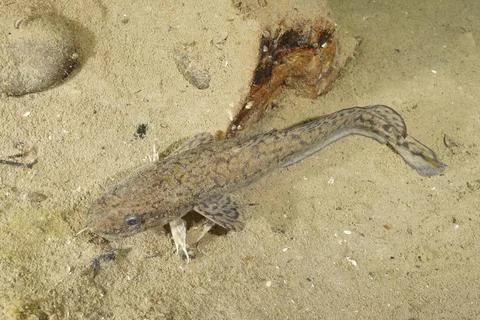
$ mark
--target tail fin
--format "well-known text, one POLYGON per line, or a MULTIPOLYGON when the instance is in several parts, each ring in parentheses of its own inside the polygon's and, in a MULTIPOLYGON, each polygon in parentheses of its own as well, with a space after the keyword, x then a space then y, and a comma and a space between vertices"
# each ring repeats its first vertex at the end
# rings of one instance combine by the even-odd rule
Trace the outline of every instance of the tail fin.
POLYGON ((402 117, 390 107, 382 105, 374 105, 365 107, 355 107, 341 110, 323 117, 312 119, 284 130, 285 134, 290 136, 297 140, 302 140, 301 145, 305 146, 297 152, 286 157, 282 162, 282 166, 288 166, 305 158, 314 153, 319 151, 328 145, 344 137, 351 135, 360 135, 369 137, 389 146, 401 156, 408 165, 424 176, 432 176, 442 172, 446 165, 439 161, 434 152, 414 138, 407 135, 407 128, 402 117))
POLYGON ((388 124, 383 124, 382 128, 385 135, 387 145, 399 154, 409 166, 416 170, 420 175, 427 176, 431 176, 439 174, 445 169, 446 165, 439 161, 436 155, 433 151, 413 137, 407 135, 407 131, 405 123, 402 117, 395 111, 389 107, 381 105, 375 105, 364 108, 367 110, 378 116, 383 118, 388 124), (393 126, 394 130, 389 130, 389 126, 393 126))
POLYGON ((408 165, 417 171, 420 175, 427 176, 431 176, 439 174, 445 169, 446 165, 439 160, 434 152, 414 138, 407 136, 393 143, 388 142, 388 145, 400 155, 408 165))

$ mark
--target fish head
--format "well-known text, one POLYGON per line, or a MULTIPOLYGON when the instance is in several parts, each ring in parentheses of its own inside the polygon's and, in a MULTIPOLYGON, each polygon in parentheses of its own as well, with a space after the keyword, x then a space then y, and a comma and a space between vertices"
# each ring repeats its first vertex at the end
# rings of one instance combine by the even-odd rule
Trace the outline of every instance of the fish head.
POLYGON ((152 227, 164 225, 168 223, 169 219, 164 218, 159 209, 153 206, 150 207, 144 203, 138 203, 130 201, 124 201, 123 197, 120 197, 114 194, 107 193, 94 202, 87 213, 86 229, 100 236, 109 240, 122 237, 127 237, 152 227))

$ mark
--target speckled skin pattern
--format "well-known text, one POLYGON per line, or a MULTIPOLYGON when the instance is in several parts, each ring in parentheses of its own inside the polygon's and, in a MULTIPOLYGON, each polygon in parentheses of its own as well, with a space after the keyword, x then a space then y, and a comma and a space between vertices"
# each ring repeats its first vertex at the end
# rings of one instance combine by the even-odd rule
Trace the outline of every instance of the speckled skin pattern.
POLYGON ((381 143, 386 144, 399 154, 405 161, 421 175, 430 176, 442 172, 445 165, 438 160, 434 152, 413 138, 407 135, 405 123, 399 114, 389 107, 380 105, 347 108, 325 116, 311 119, 281 130, 275 130, 262 134, 238 137, 224 140, 216 140, 210 135, 200 134, 176 151, 162 159, 137 171, 111 188, 92 205, 88 213, 86 228, 106 238, 118 236, 127 236, 154 226, 161 226, 181 217, 202 203, 207 203, 209 211, 216 211, 212 216, 205 215, 210 220, 226 228, 235 228, 237 214, 216 206, 216 200, 220 201, 228 209, 236 206, 228 203, 228 195, 279 168, 288 166, 309 156, 341 138, 351 135, 363 135, 374 139, 381 143))

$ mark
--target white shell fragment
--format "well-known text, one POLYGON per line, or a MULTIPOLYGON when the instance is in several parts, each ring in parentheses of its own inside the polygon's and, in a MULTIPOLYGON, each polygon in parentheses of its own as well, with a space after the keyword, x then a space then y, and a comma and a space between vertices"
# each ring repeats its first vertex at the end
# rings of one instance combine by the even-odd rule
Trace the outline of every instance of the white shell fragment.
POLYGON ((352 258, 347 256, 346 259, 349 263, 350 263, 355 267, 359 266, 358 265, 357 261, 353 259, 352 258))
POLYGON ((252 108, 254 104, 254 101, 250 101, 243 107, 248 110, 252 108))

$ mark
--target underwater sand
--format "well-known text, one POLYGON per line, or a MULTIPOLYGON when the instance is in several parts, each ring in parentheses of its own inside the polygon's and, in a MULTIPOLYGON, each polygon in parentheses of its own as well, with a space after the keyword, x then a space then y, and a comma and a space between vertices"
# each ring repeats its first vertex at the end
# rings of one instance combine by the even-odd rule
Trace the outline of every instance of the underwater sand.
POLYGON ((355 105, 382 104, 392 106, 405 118, 410 134, 431 147, 448 166, 444 174, 430 178, 420 177, 387 147, 362 137, 349 137, 298 164, 279 171, 241 192, 241 197, 256 204, 245 213, 246 230, 221 235, 209 234, 200 242, 196 258, 188 266, 175 254, 168 234, 152 230, 107 245, 86 234, 75 236, 83 225, 88 206, 119 175, 147 162, 154 144, 160 151, 176 140, 203 131, 215 132, 228 122, 228 113, 244 91, 254 66, 241 63, 257 44, 258 24, 239 13, 229 0, 212 5, 209 1, 83 1, 79 4, 65 0, 54 4, 61 13, 85 27, 84 49, 88 57, 77 72, 62 85, 41 93, 0 99, 0 155, 12 154, 14 143, 23 142, 38 147, 38 163, 31 169, 0 166, 0 319, 476 319, 480 318, 480 243, 478 239, 480 196, 480 89, 480 5, 475 1, 438 1, 434 4, 420 1, 329 1, 339 31, 364 38, 357 57, 350 62, 330 92, 316 100, 299 97, 288 91, 278 98, 277 105, 255 129, 261 131, 284 127, 305 119, 355 105), (201 91, 189 85, 177 70, 172 55, 175 45, 194 42, 213 78, 208 89, 201 91), (94 279, 90 262, 111 247, 121 249, 115 261, 103 261, 94 279), (144 140, 133 137, 137 124, 149 124, 144 140), (221 50, 210 44, 227 36, 221 50))

